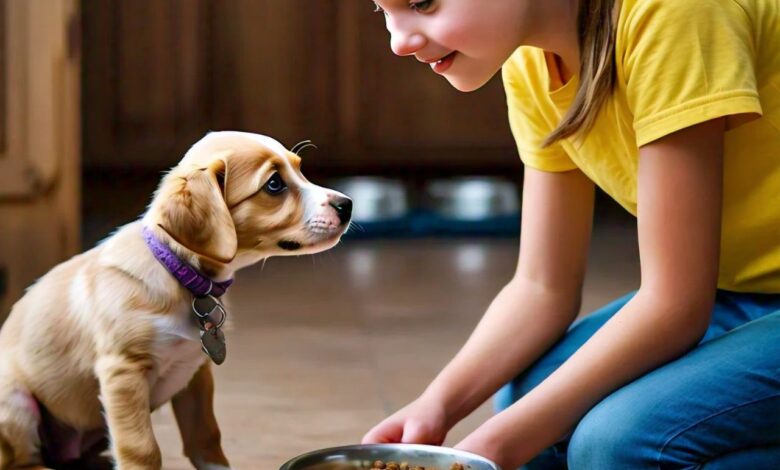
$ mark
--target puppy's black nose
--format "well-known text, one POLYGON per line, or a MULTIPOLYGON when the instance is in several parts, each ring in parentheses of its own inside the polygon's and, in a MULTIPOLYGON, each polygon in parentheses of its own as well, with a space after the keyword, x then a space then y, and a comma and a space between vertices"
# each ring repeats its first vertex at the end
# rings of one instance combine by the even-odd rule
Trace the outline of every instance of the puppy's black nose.
POLYGON ((346 197, 335 197, 330 201, 330 205, 335 209, 342 225, 350 221, 352 210, 352 200, 346 197))

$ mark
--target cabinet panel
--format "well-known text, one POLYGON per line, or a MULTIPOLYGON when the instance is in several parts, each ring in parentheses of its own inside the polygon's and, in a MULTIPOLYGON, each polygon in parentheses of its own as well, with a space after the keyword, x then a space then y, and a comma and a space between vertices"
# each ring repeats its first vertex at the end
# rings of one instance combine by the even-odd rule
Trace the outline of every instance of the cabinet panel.
POLYGON ((210 127, 210 54, 211 2, 206 0, 103 0, 84 2, 84 90, 85 162, 92 167, 134 167, 165 168, 178 161, 187 145, 205 133, 210 127))
POLYGON ((448 146, 499 146, 508 144, 504 94, 498 76, 482 89, 472 93, 461 93, 447 83, 446 79, 432 72, 429 65, 418 62, 414 57, 397 57, 389 49, 389 33, 385 30, 383 17, 375 14, 367 7, 356 9, 355 15, 359 17, 360 30, 361 92, 361 114, 365 119, 365 136, 368 141, 380 145, 397 146, 417 145, 425 147, 448 146))
POLYGON ((300 140, 311 139, 323 149, 333 150, 337 128, 334 91, 339 73, 335 59, 335 47, 336 24, 333 20, 337 0, 293 0, 277 1, 233 0, 214 3, 213 30, 213 107, 215 128, 248 130, 271 135, 291 147, 300 140))
POLYGON ((343 35, 342 49, 342 69, 352 75, 349 88, 358 90, 356 97, 346 103, 345 114, 353 116, 357 124, 349 142, 344 142, 354 166, 387 171, 400 168, 424 170, 429 173, 487 172, 514 171, 520 168, 507 122, 505 98, 498 75, 484 87, 474 93, 462 93, 450 86, 444 78, 433 73, 428 65, 420 63, 412 57, 396 57, 389 48, 390 36, 386 29, 383 16, 373 13, 371 5, 357 0, 347 0, 340 4, 343 35))
POLYGON ((334 34, 334 21, 324 21, 336 0, 289 0, 281 1, 259 0, 106 0, 99 2, 85 1, 85 69, 85 162, 92 167, 115 168, 164 168, 175 164, 189 145, 210 130, 237 129, 264 133, 274 136, 289 146, 307 137, 324 145, 335 140, 336 122, 327 115, 333 113, 333 89, 336 78, 336 68, 327 42, 334 34))

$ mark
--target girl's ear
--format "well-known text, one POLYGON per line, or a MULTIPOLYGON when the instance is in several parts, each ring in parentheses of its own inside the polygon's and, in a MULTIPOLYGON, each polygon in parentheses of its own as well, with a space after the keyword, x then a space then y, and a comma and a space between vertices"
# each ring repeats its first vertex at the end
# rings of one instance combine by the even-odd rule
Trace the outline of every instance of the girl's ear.
POLYGON ((196 254, 224 264, 233 260, 237 251, 237 236, 235 227, 224 196, 224 179, 227 169, 226 159, 220 158, 214 160, 204 168, 174 168, 163 180, 152 205, 156 213, 156 223, 176 241, 196 254))

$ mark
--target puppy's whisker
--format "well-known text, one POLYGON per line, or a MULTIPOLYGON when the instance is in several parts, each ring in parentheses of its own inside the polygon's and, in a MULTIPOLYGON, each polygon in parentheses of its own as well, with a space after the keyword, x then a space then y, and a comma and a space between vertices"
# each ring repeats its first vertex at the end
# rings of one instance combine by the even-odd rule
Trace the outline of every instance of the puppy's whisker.
POLYGON ((314 144, 313 144, 311 140, 304 140, 294 145, 292 149, 291 148, 291 152, 297 154, 295 155, 300 155, 300 152, 306 148, 311 147, 315 147, 313 148, 318 149, 318 147, 314 144))
POLYGON ((306 143, 308 144, 305 144, 298 149, 298 153, 296 154, 300 155, 300 152, 305 149, 311 147, 312 147, 318 150, 318 148, 315 144, 311 143, 306 143))
POLYGON ((346 232, 348 233, 358 231, 365 233, 367 231, 364 227, 357 223, 353 221, 354 222, 350 222, 350 224, 346 232))
POLYGON ((308 140, 304 140, 297 143, 291 148, 291 152, 297 154, 298 150, 304 145, 311 143, 311 140, 306 139, 308 140))

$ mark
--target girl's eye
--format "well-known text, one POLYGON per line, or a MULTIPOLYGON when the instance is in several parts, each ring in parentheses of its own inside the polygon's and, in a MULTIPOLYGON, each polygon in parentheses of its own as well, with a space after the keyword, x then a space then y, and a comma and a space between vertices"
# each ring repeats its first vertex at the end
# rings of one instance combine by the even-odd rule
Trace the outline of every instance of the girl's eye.
MULTIPOLYGON (((409 8, 413 10, 422 12, 428 10, 432 6, 433 0, 421 0, 417 1, 409 1, 409 8)), ((374 3, 375 8, 373 12, 380 13, 385 13, 384 9, 375 2, 374 3)))
POLYGON ((430 8, 433 2, 433 0, 424 0, 420 1, 412 1, 409 3, 409 7, 413 10, 418 11, 424 11, 430 8))
POLYGON ((274 173, 270 179, 268 180, 263 189, 269 194, 273 195, 277 195, 281 193, 288 188, 286 184, 278 173, 274 173))

